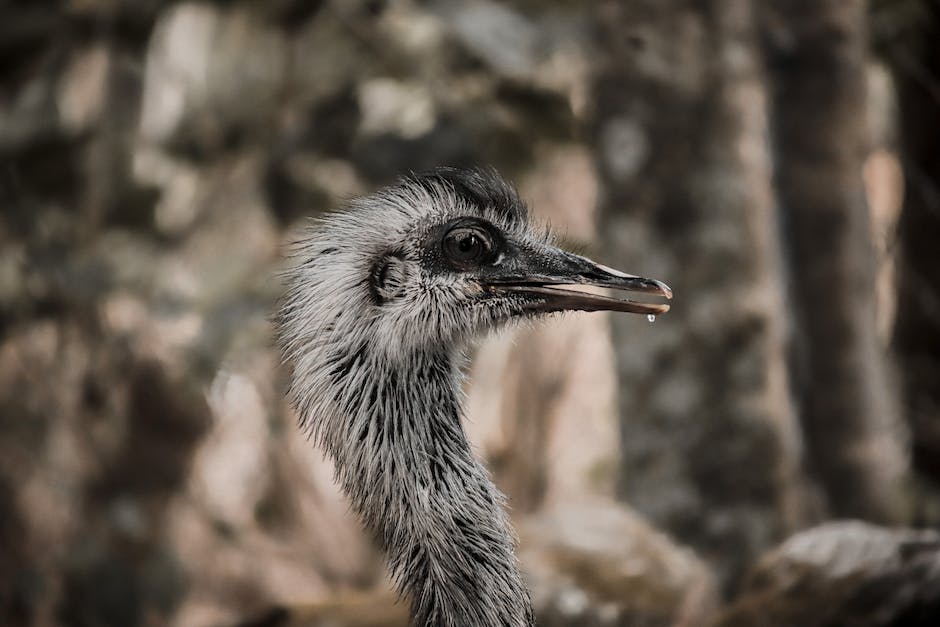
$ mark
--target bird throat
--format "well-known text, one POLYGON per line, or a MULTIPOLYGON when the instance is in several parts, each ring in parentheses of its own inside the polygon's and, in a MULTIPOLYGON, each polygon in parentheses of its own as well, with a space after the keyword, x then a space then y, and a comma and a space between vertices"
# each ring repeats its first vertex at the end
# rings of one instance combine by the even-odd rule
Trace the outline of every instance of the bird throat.
POLYGON ((462 426, 460 376, 455 355, 429 352, 391 360, 360 346, 337 361, 333 370, 337 424, 314 429, 334 459, 338 478, 359 516, 386 552, 393 578, 412 603, 412 625, 480 627, 498 625, 527 627, 534 624, 530 600, 516 560, 513 533, 503 506, 503 498, 478 460, 473 455, 462 426), (370 373, 369 379, 351 379, 356 371, 370 373))

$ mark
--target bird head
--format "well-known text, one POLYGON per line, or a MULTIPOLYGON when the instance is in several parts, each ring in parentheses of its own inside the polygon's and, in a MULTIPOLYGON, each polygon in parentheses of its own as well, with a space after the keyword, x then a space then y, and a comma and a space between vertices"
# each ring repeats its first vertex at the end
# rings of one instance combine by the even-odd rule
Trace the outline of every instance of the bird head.
POLYGON ((281 314, 287 351, 309 342, 322 343, 337 334, 370 340, 370 346, 384 346, 392 356, 430 347, 458 345, 509 320, 571 310, 593 311, 608 310, 657 316, 669 310, 668 304, 639 302, 618 296, 623 292, 635 292, 671 298, 671 290, 662 282, 623 273, 557 247, 548 234, 530 224, 526 207, 512 187, 492 171, 441 169, 407 178, 375 194, 353 201, 348 209, 322 218, 298 245, 299 262, 289 274, 287 297, 281 314), (611 295, 589 293, 574 286, 606 288, 611 295))

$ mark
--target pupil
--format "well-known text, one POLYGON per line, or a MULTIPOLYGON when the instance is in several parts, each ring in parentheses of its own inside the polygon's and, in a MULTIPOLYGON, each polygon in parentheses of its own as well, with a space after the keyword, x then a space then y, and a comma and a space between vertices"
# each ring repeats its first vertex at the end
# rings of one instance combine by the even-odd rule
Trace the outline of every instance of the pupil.
POLYGON ((453 229, 446 235, 442 244, 442 252, 451 260, 465 270, 467 266, 479 263, 485 254, 489 252, 491 247, 485 234, 468 227, 458 227, 453 229))

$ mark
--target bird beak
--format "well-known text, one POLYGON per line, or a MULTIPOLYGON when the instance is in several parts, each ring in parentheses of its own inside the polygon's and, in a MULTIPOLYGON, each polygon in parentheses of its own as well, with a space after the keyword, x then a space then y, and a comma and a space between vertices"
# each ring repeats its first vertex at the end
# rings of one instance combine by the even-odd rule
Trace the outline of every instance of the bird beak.
POLYGON ((557 249, 551 248, 546 252, 527 255, 513 276, 499 276, 489 277, 483 282, 490 292, 519 294, 527 296, 525 310, 534 313, 545 313, 571 310, 588 311, 600 311, 605 310, 658 316, 669 310, 669 305, 657 303, 644 303, 616 297, 616 292, 632 292, 649 294, 671 299, 672 291, 664 282, 632 275, 604 266, 586 258, 557 249), (610 296, 569 289, 565 286, 591 286, 615 291, 614 295, 610 296))

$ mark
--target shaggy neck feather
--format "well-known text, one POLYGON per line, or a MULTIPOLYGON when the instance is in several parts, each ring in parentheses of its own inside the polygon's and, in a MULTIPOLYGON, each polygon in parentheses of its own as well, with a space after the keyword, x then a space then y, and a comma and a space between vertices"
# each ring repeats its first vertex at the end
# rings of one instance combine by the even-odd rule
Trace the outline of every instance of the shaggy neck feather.
POLYGON ((386 551, 398 584, 412 600, 412 624, 416 626, 529 626, 534 624, 528 593, 521 577, 514 552, 512 529, 503 508, 503 498, 480 463, 474 458, 460 421, 460 375, 453 357, 445 353, 428 353, 394 361, 375 355, 364 344, 338 356, 330 373, 339 411, 331 418, 334 422, 318 432, 334 459, 338 476, 355 509, 386 551), (349 380, 354 372, 370 372, 368 380, 349 380))

